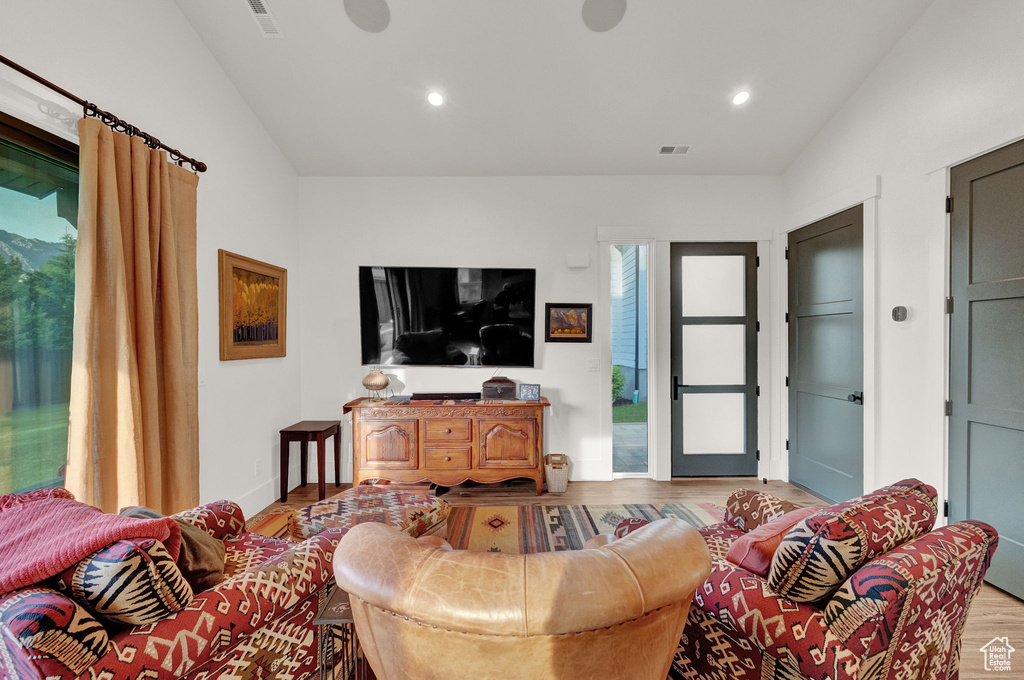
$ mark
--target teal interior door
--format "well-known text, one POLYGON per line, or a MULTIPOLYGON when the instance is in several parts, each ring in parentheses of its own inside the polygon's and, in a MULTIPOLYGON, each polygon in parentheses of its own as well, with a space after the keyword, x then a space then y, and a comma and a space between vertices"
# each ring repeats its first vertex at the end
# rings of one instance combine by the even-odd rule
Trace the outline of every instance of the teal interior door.
POLYGON ((677 243, 671 245, 672 411, 672 476, 755 476, 757 472, 757 310, 756 243, 677 243))
POLYGON ((951 169, 951 270, 952 312, 950 328, 949 509, 949 520, 978 519, 994 525, 1001 539, 985 580, 1024 599, 1024 514, 1018 504, 1024 478, 1024 141, 1005 147, 951 169))
POLYGON ((863 493, 863 400, 872 396, 863 394, 863 206, 857 206, 789 234, 788 308, 789 374, 787 379, 789 387, 789 476, 791 481, 832 502, 844 501, 863 493))

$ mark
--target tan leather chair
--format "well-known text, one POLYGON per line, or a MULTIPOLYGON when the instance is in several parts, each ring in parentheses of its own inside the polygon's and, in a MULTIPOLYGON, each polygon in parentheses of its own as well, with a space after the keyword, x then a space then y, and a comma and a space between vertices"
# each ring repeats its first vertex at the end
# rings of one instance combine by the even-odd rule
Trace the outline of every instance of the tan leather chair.
POLYGON ((695 591, 710 573, 710 556, 700 533, 679 519, 662 519, 601 547, 573 551, 518 555, 456 551, 437 537, 417 540, 385 524, 358 524, 343 537, 333 559, 338 585, 351 595, 354 621, 365 654, 379 680, 589 680, 665 680, 695 591))

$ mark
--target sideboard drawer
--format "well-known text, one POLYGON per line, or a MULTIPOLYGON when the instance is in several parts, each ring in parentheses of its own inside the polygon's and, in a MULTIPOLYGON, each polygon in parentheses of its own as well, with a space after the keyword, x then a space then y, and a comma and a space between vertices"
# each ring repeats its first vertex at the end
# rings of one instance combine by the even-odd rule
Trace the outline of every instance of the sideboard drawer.
POLYGON ((424 448, 424 467, 436 469, 469 469, 471 466, 471 448, 424 448))
POLYGON ((468 418, 456 418, 444 419, 428 418, 423 420, 424 426, 424 442, 472 442, 472 420, 468 418))

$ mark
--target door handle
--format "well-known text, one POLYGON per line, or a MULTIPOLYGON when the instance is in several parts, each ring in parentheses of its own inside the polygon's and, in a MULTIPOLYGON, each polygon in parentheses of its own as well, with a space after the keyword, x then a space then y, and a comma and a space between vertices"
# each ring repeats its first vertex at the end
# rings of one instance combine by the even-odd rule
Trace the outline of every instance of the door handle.
POLYGON ((848 395, 847 399, 851 402, 863 404, 863 392, 857 391, 848 395))
POLYGON ((679 381, 678 376, 673 376, 673 400, 679 400, 679 388, 682 386, 679 381))

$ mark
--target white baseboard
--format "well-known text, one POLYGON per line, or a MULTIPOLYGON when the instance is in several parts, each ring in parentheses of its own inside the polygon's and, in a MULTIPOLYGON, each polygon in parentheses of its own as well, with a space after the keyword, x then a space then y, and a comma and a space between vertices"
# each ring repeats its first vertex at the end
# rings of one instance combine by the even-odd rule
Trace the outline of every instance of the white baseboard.
POLYGON ((279 490, 280 479, 278 475, 271 479, 260 484, 250 491, 242 495, 228 500, 232 500, 240 506, 243 512, 244 517, 249 518, 262 510, 278 499, 277 494, 279 490))
POLYGON ((610 473, 611 467, 605 460, 583 460, 585 461, 572 460, 570 466, 570 481, 611 481, 613 478, 610 473))

